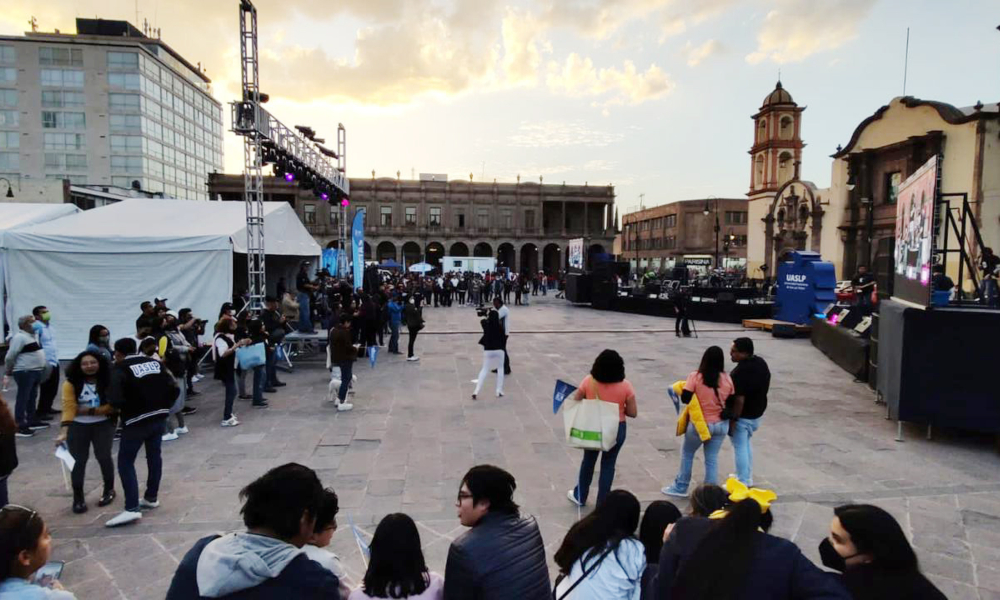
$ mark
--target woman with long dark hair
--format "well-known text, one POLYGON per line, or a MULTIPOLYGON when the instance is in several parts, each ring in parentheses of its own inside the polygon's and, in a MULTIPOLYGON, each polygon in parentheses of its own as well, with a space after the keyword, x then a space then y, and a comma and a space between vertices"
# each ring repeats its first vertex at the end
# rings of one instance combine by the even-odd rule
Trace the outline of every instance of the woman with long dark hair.
POLYGON ((824 566, 843 573, 842 581, 855 600, 891 598, 902 600, 945 600, 945 596, 920 572, 916 555, 897 521, 886 510, 870 505, 844 505, 835 508, 829 536, 820 545, 819 550, 824 566))
POLYGON ((634 495, 624 490, 613 490, 595 510, 572 526, 554 556, 562 576, 556 580, 554 597, 558 599, 591 600, 638 600, 641 592, 641 580, 646 567, 646 556, 644 546, 634 535, 639 522, 640 504, 634 495))
POLYGON ((504 367, 504 347, 505 339, 504 328, 500 320, 498 310, 490 309, 486 318, 481 320, 481 325, 483 329, 483 334, 478 343, 483 346, 483 361, 472 397, 474 401, 482 389, 491 370, 495 370, 497 374, 496 393, 497 397, 503 397, 504 367))
POLYGON ((593 364, 589 375, 584 378, 572 399, 578 401, 588 398, 599 398, 603 401, 619 404, 619 424, 615 446, 610 451, 585 450, 579 472, 577 486, 566 493, 569 501, 579 506, 585 505, 599 454, 601 459, 601 469, 598 489, 597 504, 600 505, 610 491, 613 482, 617 457, 627 436, 626 417, 635 418, 637 414, 635 391, 631 383, 626 379, 623 359, 615 350, 606 349, 598 355, 593 364))
POLYGON ((110 418, 115 409, 110 405, 108 393, 111 379, 110 366, 99 352, 86 350, 76 357, 66 369, 66 378, 62 390, 62 430, 55 440, 57 445, 65 442, 75 461, 72 471, 73 512, 79 514, 87 511, 84 490, 85 474, 91 445, 102 473, 103 492, 97 506, 103 507, 109 505, 116 497, 114 486, 114 465, 112 454, 115 425, 110 418))
POLYGON ((110 332, 104 325, 97 324, 90 329, 88 337, 88 344, 84 350, 99 352, 109 365, 113 363, 113 350, 111 346, 110 332))
POLYGON ((639 528, 639 539, 644 547, 646 559, 646 567, 642 575, 642 600, 656 597, 647 592, 647 587, 658 571, 659 558, 664 541, 665 531, 682 517, 680 510, 671 502, 664 500, 658 500, 651 503, 646 509, 639 528))
POLYGON ((377 527, 370 545, 371 557, 363 581, 363 586, 351 593, 348 600, 369 600, 377 598, 420 600, 439 600, 443 599, 444 581, 441 575, 428 571, 422 551, 419 533, 413 519, 403 513, 393 513, 383 518, 377 527))
POLYGON ((215 326, 215 333, 212 350, 214 365, 214 378, 222 382, 225 389, 224 410, 223 419, 221 423, 221 427, 232 427, 240 424, 233 412, 233 407, 237 394, 235 355, 237 349, 248 344, 250 339, 245 338, 237 342, 233 339, 236 331, 236 320, 231 317, 223 316, 215 326))
POLYGON ((35 510, 14 504, 8 504, 0 508, 0 600, 75 600, 75 595, 65 590, 57 580, 46 582, 51 587, 44 587, 40 584, 31 583, 32 576, 49 560, 51 553, 51 534, 41 516, 35 510))
POLYGON ((728 498, 729 494, 725 489, 718 485, 714 484, 703 484, 696 487, 692 492, 690 498, 689 515, 693 516, 708 517, 716 511, 722 509, 729 503, 728 498))
POLYGON ((819 569, 808 560, 793 542, 767 534, 773 519, 768 506, 763 506, 750 496, 709 517, 684 517, 674 525, 661 550, 658 574, 647 591, 658 599, 709 600, 796 600, 803 599, 850 600, 850 597, 834 576, 819 569))
POLYGON ((686 405, 696 396, 711 437, 703 443, 694 423, 689 421, 683 440, 680 470, 673 484, 660 490, 666 495, 681 497, 686 497, 692 474, 692 467, 695 454, 699 447, 703 447, 705 463, 705 476, 704 483, 717 484, 718 456, 729 429, 728 421, 722 419, 722 412, 725 407, 726 400, 734 391, 733 381, 725 371, 725 360, 723 350, 717 346, 711 346, 704 352, 698 370, 689 374, 683 389, 681 400, 686 405))

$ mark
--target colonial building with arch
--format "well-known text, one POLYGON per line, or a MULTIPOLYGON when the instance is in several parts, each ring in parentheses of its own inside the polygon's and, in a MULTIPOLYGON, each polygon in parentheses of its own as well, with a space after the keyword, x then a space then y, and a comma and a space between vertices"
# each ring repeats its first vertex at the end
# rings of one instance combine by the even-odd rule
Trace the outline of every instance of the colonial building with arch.
MULTIPOLYGON (((582 237, 585 241, 588 262, 594 254, 611 253, 615 234, 614 188, 610 185, 588 185, 546 184, 542 182, 488 183, 424 176, 420 179, 376 178, 374 172, 372 178, 350 178, 349 226, 358 208, 366 209, 365 256, 379 261, 391 259, 407 265, 423 261, 439 266, 442 256, 473 256, 496 257, 499 265, 518 271, 545 271, 550 274, 566 268, 569 240, 582 237)), ((337 247, 340 210, 292 183, 265 176, 264 186, 265 201, 287 201, 293 206, 307 228, 322 247, 337 247)), ((211 174, 209 182, 210 197, 223 200, 242 200, 243 175, 211 174)))

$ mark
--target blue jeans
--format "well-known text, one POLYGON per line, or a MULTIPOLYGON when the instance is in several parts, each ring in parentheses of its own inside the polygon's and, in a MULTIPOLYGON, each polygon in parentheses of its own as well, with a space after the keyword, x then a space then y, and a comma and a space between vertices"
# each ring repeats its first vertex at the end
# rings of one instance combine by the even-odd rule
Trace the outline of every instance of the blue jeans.
POLYGON ((16 423, 20 427, 26 427, 30 422, 35 422, 35 403, 42 376, 42 370, 31 370, 27 371, 14 371, 13 376, 18 388, 16 397, 15 412, 16 423))
POLYGON ((266 380, 265 387, 275 387, 278 382, 279 384, 276 373, 276 365, 277 359, 276 354, 278 350, 277 345, 275 348, 266 350, 266 380))
POLYGON ((739 418, 736 422, 735 431, 731 439, 735 454, 735 462, 737 478, 748 487, 753 484, 753 455, 751 441, 752 434, 759 428, 760 418, 752 419, 739 418))
POLYGON ((139 494, 135 463, 140 448, 145 447, 148 474, 144 499, 153 502, 157 500, 162 471, 162 459, 161 454, 162 436, 165 432, 166 418, 156 418, 146 420, 134 425, 126 426, 123 430, 120 442, 118 457, 118 469, 125 497, 125 511, 139 512, 139 494))
POLYGON ((627 427, 625 422, 620 421, 615 445, 611 450, 604 452, 596 450, 584 450, 584 455, 580 468, 577 486, 574 490, 574 495, 581 503, 585 503, 588 495, 599 453, 601 461, 598 489, 597 504, 600 505, 610 491, 614 478, 617 457, 626 438, 627 427))
POLYGON ((310 303, 310 298, 309 294, 300 291, 297 296, 297 300, 299 304, 299 315, 298 330, 301 332, 313 332, 313 326, 311 318, 310 303))
POLYGON ((264 402, 263 391, 265 386, 266 374, 266 366, 264 365, 253 368, 253 396, 252 400, 253 404, 260 404, 264 402))
POLYGON ((707 424, 712 437, 703 444, 693 424, 690 422, 684 436, 680 469, 674 484, 679 491, 686 492, 692 476, 692 467, 695 454, 699 447, 704 447, 705 469, 704 484, 718 484, 718 456, 724 441, 728 434, 729 421, 721 421, 716 423, 707 424))
POLYGON ((341 383, 338 392, 338 398, 342 404, 345 400, 354 374, 352 373, 354 361, 337 362, 336 365, 341 369, 341 383))
POLYGON ((400 323, 396 322, 390 322, 390 328, 391 332, 388 350, 390 352, 399 353, 399 347, 398 345, 400 329, 400 323))
POLYGON ((232 412, 237 393, 237 384, 236 384, 235 376, 231 378, 223 381, 225 389, 225 399, 223 420, 227 420, 232 417, 232 412))

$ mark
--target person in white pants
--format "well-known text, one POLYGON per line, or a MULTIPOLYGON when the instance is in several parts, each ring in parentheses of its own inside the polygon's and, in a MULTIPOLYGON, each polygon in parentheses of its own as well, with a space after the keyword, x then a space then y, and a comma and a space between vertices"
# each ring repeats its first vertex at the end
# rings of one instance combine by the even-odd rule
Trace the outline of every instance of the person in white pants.
POLYGON ((482 367, 478 377, 475 390, 471 396, 475 401, 492 369, 497 372, 496 397, 503 397, 504 365, 504 330, 497 309, 491 309, 485 318, 481 322, 484 332, 478 343, 484 347, 482 367))

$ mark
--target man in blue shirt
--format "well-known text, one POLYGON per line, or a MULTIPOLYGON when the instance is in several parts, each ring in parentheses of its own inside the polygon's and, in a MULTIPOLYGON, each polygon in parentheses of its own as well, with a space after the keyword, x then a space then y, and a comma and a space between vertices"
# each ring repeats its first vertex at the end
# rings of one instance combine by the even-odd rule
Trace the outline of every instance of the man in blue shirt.
POLYGON ((35 319, 35 330, 39 337, 39 341, 43 348, 46 360, 51 367, 49 376, 41 382, 38 403, 36 411, 36 418, 45 421, 51 421, 58 411, 53 410, 53 401, 59 389, 60 377, 60 372, 57 354, 57 348, 51 323, 51 314, 45 305, 34 307, 33 312, 35 319))
POLYGON ((389 301, 387 306, 389 315, 389 323, 391 331, 388 352, 394 354, 402 354, 399 350, 398 343, 403 310, 404 307, 398 294, 389 301))

